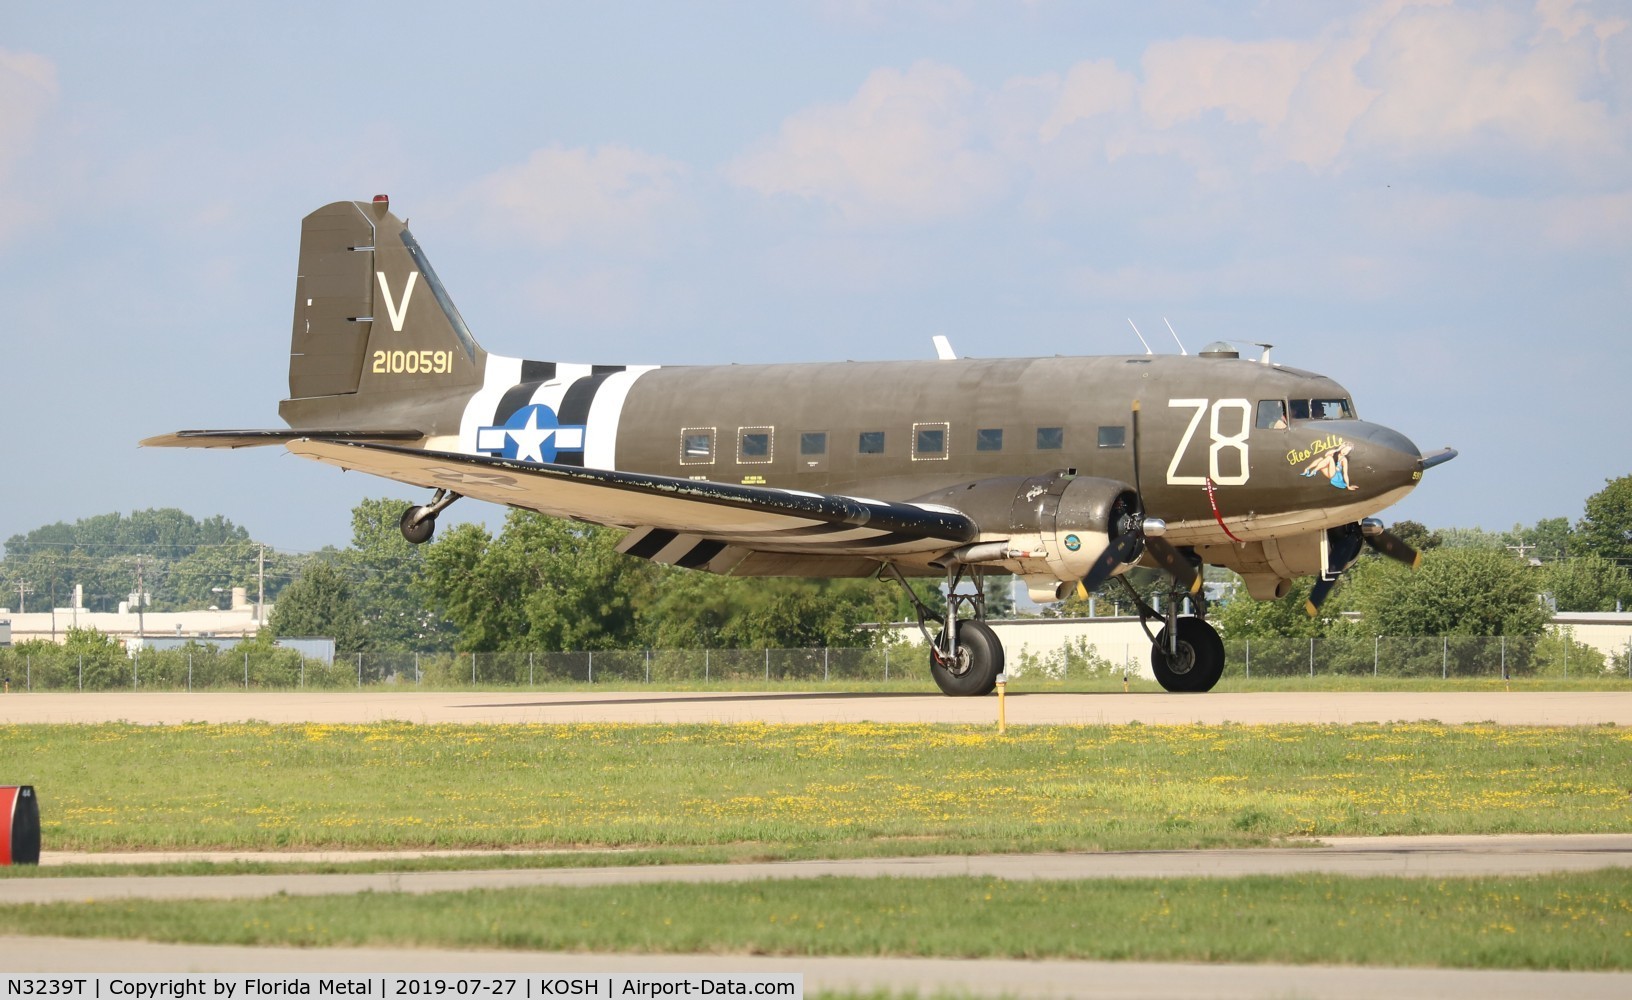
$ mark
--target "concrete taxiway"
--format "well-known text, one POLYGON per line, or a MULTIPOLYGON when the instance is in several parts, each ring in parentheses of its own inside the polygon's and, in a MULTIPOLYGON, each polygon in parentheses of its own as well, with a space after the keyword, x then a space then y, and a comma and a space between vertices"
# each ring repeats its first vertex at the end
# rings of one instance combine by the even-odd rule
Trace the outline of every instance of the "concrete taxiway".
POLYGON ((419 894, 484 889, 606 886, 664 882, 711 883, 839 877, 878 878, 930 878, 969 876, 1009 880, 1063 880, 1311 874, 1361 876, 1446 877, 1535 874, 1632 867, 1632 834, 1620 835, 1544 835, 1339 838, 1310 847, 840 859, 760 863, 323 874, 241 874, 134 877, 66 877, 0 881, 0 904, 70 902, 91 899, 217 899, 350 894, 362 892, 419 894))
POLYGON ((807 996, 819 991, 877 991, 923 996, 1098 997, 1169 1000, 1318 997, 1339 1000, 1431 997, 1443 1000, 1507 1000, 1566 997, 1576 1000, 1621 1000, 1632 992, 1632 975, 1619 973, 1468 970, 1226 964, 806 956, 613 954, 421 949, 256 948, 0 936, 7 973, 190 972, 373 974, 454 973, 486 974, 527 973, 567 976, 600 973, 644 974, 801 973, 807 996))
MULTIPOLYGON (((0 723, 83 723, 121 721, 144 724, 174 724, 186 722, 362 723, 390 720, 420 723, 954 723, 996 723, 996 698, 953 698, 927 693, 757 692, 428 692, 367 689, 353 692, 15 693, 0 697, 0 723)), ((1632 691, 1491 691, 1469 692, 1280 692, 1179 695, 1163 693, 1010 693, 1005 704, 1008 724, 1357 723, 1361 722, 1434 721, 1449 724, 1488 722, 1505 725, 1632 725, 1632 691)))

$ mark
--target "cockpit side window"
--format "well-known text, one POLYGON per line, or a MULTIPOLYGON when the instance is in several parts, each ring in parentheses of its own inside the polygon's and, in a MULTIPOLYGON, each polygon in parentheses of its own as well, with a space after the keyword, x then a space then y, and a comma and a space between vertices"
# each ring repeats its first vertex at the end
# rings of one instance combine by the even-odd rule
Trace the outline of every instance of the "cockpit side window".
POLYGON ((1286 429, 1287 423, 1286 404, 1284 400, 1276 399, 1259 400, 1257 404, 1255 426, 1261 429, 1286 429))
POLYGON ((1290 415, 1293 420, 1308 420, 1310 415, 1309 401, 1305 399, 1292 399, 1290 402, 1290 415))
POLYGON ((1331 420, 1342 420, 1353 419, 1354 415, 1350 401, 1345 398, 1311 399, 1311 412, 1314 419, 1331 420))

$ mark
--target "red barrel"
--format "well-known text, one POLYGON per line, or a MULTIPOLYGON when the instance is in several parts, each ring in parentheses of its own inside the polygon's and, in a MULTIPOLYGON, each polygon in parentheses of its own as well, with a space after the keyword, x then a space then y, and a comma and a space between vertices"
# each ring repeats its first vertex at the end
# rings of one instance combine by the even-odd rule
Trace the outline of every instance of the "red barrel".
POLYGON ((40 816, 37 798, 33 786, 0 786, 0 865, 23 864, 38 864, 41 846, 40 816))

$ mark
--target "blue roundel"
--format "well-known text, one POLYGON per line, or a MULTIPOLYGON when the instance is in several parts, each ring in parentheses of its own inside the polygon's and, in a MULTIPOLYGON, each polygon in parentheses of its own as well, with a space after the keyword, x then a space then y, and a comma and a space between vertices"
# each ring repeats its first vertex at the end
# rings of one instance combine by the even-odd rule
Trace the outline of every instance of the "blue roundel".
POLYGON ((1070 551, 1075 552, 1079 550, 1081 546, 1080 538, 1075 534, 1068 534, 1064 539, 1065 547, 1070 551))
POLYGON ((562 425, 551 408, 541 404, 532 404, 519 409, 501 425, 478 428, 476 450, 498 457, 528 462, 554 463, 560 452, 584 452, 585 429, 584 425, 562 425))

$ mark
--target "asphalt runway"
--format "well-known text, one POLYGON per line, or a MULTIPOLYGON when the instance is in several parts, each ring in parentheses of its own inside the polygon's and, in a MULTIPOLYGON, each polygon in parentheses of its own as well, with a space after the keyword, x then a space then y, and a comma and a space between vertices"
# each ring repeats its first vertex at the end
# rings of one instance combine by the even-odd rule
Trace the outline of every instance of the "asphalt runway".
MULTIPOLYGON (((367 689, 360 691, 296 693, 184 692, 15 693, 0 696, 0 723, 84 723, 122 721, 145 724, 175 724, 187 722, 362 723, 391 720, 419 723, 840 723, 847 722, 996 724, 997 698, 953 698, 928 693, 738 692, 426 692, 367 689)), ((1181 694, 1157 693, 1010 693, 1005 700, 1008 724, 1335 723, 1433 721, 1449 724, 1488 722, 1505 725, 1632 725, 1632 691, 1490 691, 1470 692, 1290 692, 1181 694)))

